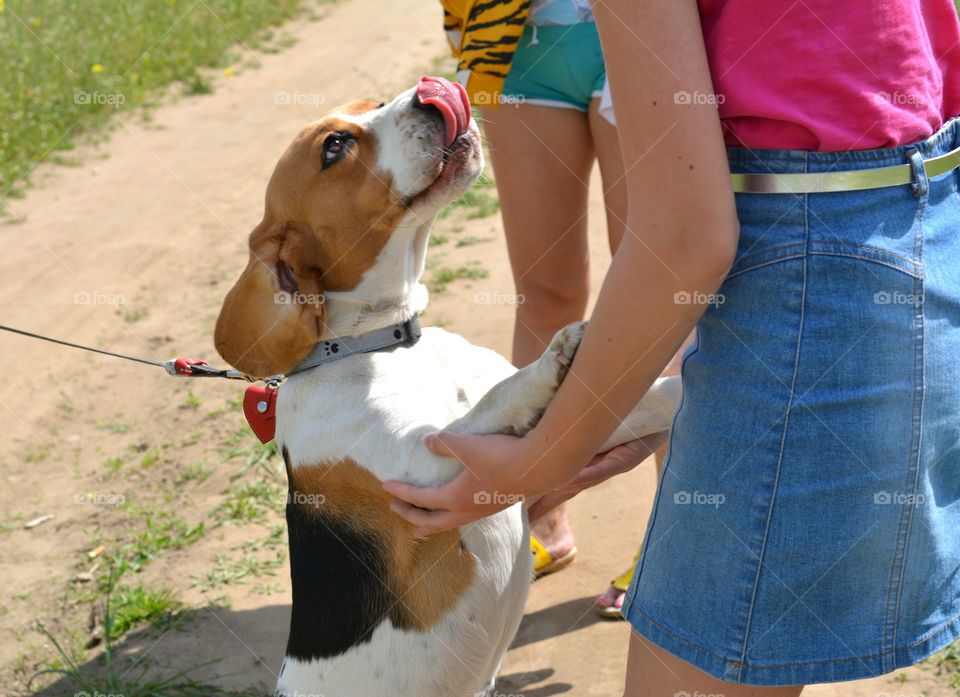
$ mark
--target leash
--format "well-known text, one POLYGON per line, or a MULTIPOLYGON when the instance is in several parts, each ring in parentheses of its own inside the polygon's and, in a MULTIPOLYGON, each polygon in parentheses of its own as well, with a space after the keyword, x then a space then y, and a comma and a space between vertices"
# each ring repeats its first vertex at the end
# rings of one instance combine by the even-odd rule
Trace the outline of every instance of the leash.
MULTIPOLYGON (((51 343, 137 363, 163 368, 167 374, 176 377, 198 377, 243 380, 252 383, 261 382, 265 385, 250 384, 245 390, 242 405, 243 412, 251 429, 264 445, 274 439, 276 426, 276 399, 283 375, 272 376, 261 380, 236 370, 214 368, 203 360, 179 357, 163 362, 144 357, 121 353, 67 341, 0 324, 0 330, 51 343)), ((415 316, 409 320, 352 337, 341 337, 319 342, 312 351, 289 375, 298 373, 354 355, 386 350, 401 346, 413 346, 421 336, 419 317, 415 316)))
POLYGON ((110 351, 103 349, 67 341, 4 325, 0 325, 0 330, 56 344, 120 359, 163 368, 169 375, 177 377, 213 377, 245 380, 249 382, 257 382, 256 378, 236 370, 214 368, 205 361, 199 359, 185 358, 176 358, 163 362, 143 357, 110 351))

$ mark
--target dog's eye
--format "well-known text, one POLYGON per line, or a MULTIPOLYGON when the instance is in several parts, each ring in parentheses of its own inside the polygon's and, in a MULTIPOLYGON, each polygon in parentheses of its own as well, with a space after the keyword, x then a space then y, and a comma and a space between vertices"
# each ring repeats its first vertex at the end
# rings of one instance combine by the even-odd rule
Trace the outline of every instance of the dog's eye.
POLYGON ((377 108, 377 109, 382 108, 385 106, 385 102, 380 102, 377 108))
POLYGON ((354 139, 348 134, 332 134, 325 139, 323 146, 323 167, 327 167, 341 158, 349 149, 354 139))

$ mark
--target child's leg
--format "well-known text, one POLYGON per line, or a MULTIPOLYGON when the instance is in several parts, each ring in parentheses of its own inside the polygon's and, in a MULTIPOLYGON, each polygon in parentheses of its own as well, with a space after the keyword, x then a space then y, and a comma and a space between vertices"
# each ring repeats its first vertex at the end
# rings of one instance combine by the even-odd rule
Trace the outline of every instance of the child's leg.
POLYGON ((593 157, 592 144, 586 115, 578 110, 531 105, 504 105, 499 108, 481 110, 499 195, 509 254, 518 296, 514 341, 513 363, 520 368, 538 358, 560 327, 583 318, 587 301, 589 264, 586 232, 587 184, 593 157))
POLYGON ((801 694, 804 686, 779 687, 773 688, 742 685, 719 681, 689 664, 661 649, 634 632, 631 636, 624 693, 624 697, 667 697, 679 695, 722 695, 726 697, 795 697, 801 694))
POLYGON ((589 121, 592 140, 601 175, 606 213, 608 236, 611 253, 615 252, 624 232, 628 203, 624 169, 616 127, 598 112, 600 98, 593 98, 590 103, 589 121))
MULTIPOLYGON (((519 368, 538 358, 559 328, 583 318, 588 298, 587 184, 593 159, 592 145, 587 115, 579 110, 532 105, 503 105, 496 109, 480 109, 500 199, 501 211, 518 299, 514 330, 513 361, 519 368)), ((560 506, 536 522, 532 530, 554 558, 562 558, 574 548, 574 539, 566 518, 564 507, 560 506)))

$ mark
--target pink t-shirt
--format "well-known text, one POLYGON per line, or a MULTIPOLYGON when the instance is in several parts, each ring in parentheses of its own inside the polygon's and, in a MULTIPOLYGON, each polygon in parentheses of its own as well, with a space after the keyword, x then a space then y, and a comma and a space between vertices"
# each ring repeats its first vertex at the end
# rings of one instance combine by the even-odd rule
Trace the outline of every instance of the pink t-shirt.
POLYGON ((700 0, 700 13, 719 112, 725 127, 727 144, 747 147, 836 151, 892 147, 917 141, 934 133, 948 119, 960 113, 960 23, 952 0, 786 0, 700 0))

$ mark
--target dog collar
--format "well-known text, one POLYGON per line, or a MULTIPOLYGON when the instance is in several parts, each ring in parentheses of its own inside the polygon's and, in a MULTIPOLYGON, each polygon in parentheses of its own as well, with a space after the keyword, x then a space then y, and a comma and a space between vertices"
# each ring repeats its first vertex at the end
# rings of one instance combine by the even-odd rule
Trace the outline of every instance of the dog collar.
POLYGON ((287 374, 289 376, 354 355, 386 350, 400 346, 414 346, 421 336, 419 317, 415 315, 409 320, 358 335, 338 337, 318 342, 309 355, 287 374))

